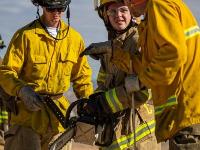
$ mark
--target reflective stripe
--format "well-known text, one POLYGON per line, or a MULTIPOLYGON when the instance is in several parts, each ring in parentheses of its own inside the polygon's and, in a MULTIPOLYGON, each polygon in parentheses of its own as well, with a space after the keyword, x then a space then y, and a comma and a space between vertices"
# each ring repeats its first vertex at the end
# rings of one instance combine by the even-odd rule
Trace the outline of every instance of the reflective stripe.
POLYGON ((191 27, 185 30, 184 33, 186 37, 186 40, 190 38, 199 34, 200 34, 200 30, 199 26, 194 26, 192 27, 191 27))
POLYGON ((5 121, 8 120, 8 112, 6 111, 0 111, 0 124, 3 123, 7 122, 5 121))
POLYGON ((0 120, 3 120, 8 119, 8 116, 0 116, 0 120))
POLYGON ((106 92, 105 93, 106 99, 109 105, 112 110, 113 113, 123 110, 123 107, 116 94, 116 92, 115 88, 106 92))
POLYGON ((105 83, 106 74, 102 72, 99 72, 98 75, 97 80, 98 82, 102 82, 105 83))
POLYGON ((0 115, 8 115, 8 112, 6 111, 2 111, 1 110, 0 115))
POLYGON ((94 93, 105 92, 103 90, 99 89, 98 89, 94 91, 94 93))
MULTIPOLYGON (((103 148, 101 149, 106 150, 123 150, 127 148, 132 146, 134 143, 134 133, 130 133, 129 135, 125 136, 123 136, 112 143, 109 147, 103 148)), ((135 134, 136 132, 136 142, 137 142, 146 136, 149 135, 155 131, 155 120, 152 120, 148 122, 141 125, 137 128, 136 129, 135 134)))
POLYGON ((152 99, 152 93, 151 89, 148 89, 148 92, 149 96, 148 100, 152 99))
POLYGON ((145 109, 146 109, 148 114, 152 114, 153 112, 153 110, 148 108, 147 104, 145 104, 143 105, 145 109))
POLYGON ((162 105, 158 106, 155 107, 155 115, 161 114, 164 110, 166 107, 171 106, 178 104, 176 96, 172 96, 166 101, 168 102, 162 105))

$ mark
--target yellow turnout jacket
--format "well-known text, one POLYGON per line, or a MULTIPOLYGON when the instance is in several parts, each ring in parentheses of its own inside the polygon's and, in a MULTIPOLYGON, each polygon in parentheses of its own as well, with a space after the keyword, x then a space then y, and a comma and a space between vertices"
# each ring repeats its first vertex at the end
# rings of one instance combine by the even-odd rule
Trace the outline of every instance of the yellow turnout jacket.
MULTIPOLYGON (((56 40, 45 32, 38 20, 36 20, 22 28, 15 33, 11 41, 3 61, 3 64, 0 68, 0 84, 9 95, 16 96, 20 88, 26 85, 30 86, 38 93, 54 95, 55 94, 60 94, 66 92, 70 86, 70 82, 72 82, 73 88, 77 98, 88 97, 93 91, 91 80, 91 70, 85 56, 80 59, 79 55, 84 49, 84 42, 80 34, 70 27, 68 32, 68 27, 62 20, 60 29, 58 33, 57 37, 63 40, 56 40), (63 37, 68 33, 67 36, 63 37)), ((19 115, 12 115, 11 120, 11 124, 16 124, 31 127, 40 134, 45 134, 50 126, 54 132, 64 131, 63 130, 62 126, 49 109, 46 107, 40 111, 34 112, 28 111, 22 101, 18 101, 17 103, 19 111, 19 115)), ((65 114, 69 103, 64 96, 59 99, 54 101, 61 111, 65 114)))
POLYGON ((140 54, 131 54, 123 52, 119 49, 113 53, 113 62, 119 67, 125 71, 130 67, 129 60, 134 58, 133 67, 138 74, 141 81, 148 87, 152 89, 153 102, 155 106, 156 124, 156 134, 158 142, 166 140, 170 138, 178 131, 193 124, 199 124, 200 122, 200 77, 199 73, 200 59, 200 29, 195 19, 188 8, 182 0, 149 0, 145 15, 145 19, 140 26, 140 44, 141 50, 140 54))

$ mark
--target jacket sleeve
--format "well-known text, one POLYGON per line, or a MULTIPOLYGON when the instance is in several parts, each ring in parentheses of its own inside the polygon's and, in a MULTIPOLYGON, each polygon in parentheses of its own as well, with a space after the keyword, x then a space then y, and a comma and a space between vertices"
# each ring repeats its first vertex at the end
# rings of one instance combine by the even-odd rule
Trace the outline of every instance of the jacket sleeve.
MULTIPOLYGON (((118 86, 105 92, 104 96, 107 104, 114 114, 115 113, 119 111, 121 111, 127 108, 131 108, 132 106, 132 95, 128 93, 123 85, 119 86, 118 86)), ((151 95, 147 89, 144 89, 137 92, 134 92, 134 96, 135 108, 138 108, 148 100, 150 99, 150 95, 151 95)))
MULTIPOLYGON (((77 98, 81 98, 88 97, 93 93, 92 74, 92 70, 89 65, 88 62, 87 57, 85 56, 81 57, 79 57, 76 64, 74 65, 72 70, 71 81, 73 84, 73 89, 77 97, 77 98)), ((80 44, 80 49, 79 47, 80 53, 84 50, 85 46, 83 40, 80 44)))
MULTIPOLYGON (((126 53, 122 53, 122 50, 119 49, 113 52, 113 62, 117 64, 120 68, 127 72, 130 67, 129 60, 133 58, 133 63, 134 69, 138 74, 142 83, 149 87, 159 85, 167 85, 171 84, 175 77, 177 73, 187 60, 187 48, 185 43, 185 39, 184 30, 179 19, 178 8, 177 6, 173 6, 172 2, 160 1, 154 1, 149 3, 147 14, 148 24, 147 22, 148 29, 148 33, 153 36, 146 38, 153 38, 157 49, 155 55, 151 59, 149 64, 143 64, 142 58, 138 55, 126 53)), ((154 43, 148 43, 144 46, 150 46, 148 45, 154 43)), ((148 51, 152 51, 149 48, 148 51)))
POLYGON ((155 1, 150 4, 148 15, 148 29, 150 33, 154 37, 146 37, 149 38, 154 38, 157 45, 157 52, 151 60, 149 64, 146 66, 143 65, 139 73, 140 79, 144 84, 149 85, 167 85, 171 84, 175 77, 177 73, 187 60, 187 49, 185 39, 184 30, 179 19, 178 7, 173 6, 172 2, 159 1, 155 1))
MULTIPOLYGON (((109 74, 106 74, 105 70, 102 68, 104 67, 100 67, 100 69, 97 80, 98 88, 94 91, 97 92, 104 92, 104 96, 106 103, 108 106, 110 110, 112 110, 113 113, 124 110, 124 109, 133 107, 132 106, 132 95, 127 92, 125 87, 124 85, 120 85, 113 88, 109 88, 110 83, 111 85, 111 80, 109 74)), ((147 88, 143 88, 139 91, 134 93, 135 107, 138 108, 148 100, 151 98, 151 94, 150 90, 146 89, 147 88)))
POLYGON ((106 84, 107 75, 105 71, 101 65, 100 67, 97 78, 97 90, 96 88, 95 92, 101 92, 106 90, 107 89, 105 84, 106 84))
POLYGON ((132 67, 134 65, 130 64, 130 62, 134 62, 133 56, 136 54, 139 54, 138 41, 138 33, 136 29, 135 29, 133 33, 127 38, 123 40, 116 38, 113 40, 112 45, 113 50, 112 57, 111 61, 115 64, 116 64, 118 68, 119 68, 123 71, 130 74, 133 70, 134 71, 132 67))
POLYGON ((17 96, 17 94, 20 88, 26 84, 21 80, 19 79, 19 75, 25 59, 24 57, 25 55, 25 51, 24 50, 26 46, 26 41, 25 37, 22 32, 18 31, 19 32, 16 32, 12 39, 5 55, 1 66, 0 67, 0 84, 1 86, 6 92, 7 93, 12 96, 17 96))

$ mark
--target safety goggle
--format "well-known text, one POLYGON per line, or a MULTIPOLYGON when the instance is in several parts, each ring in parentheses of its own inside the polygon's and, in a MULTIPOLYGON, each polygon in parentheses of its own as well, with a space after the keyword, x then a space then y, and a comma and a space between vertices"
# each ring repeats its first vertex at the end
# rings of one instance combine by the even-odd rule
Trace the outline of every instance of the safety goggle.
POLYGON ((55 8, 47 7, 46 6, 46 10, 49 12, 57 12, 55 11, 60 12, 64 12, 66 9, 66 7, 55 8))
POLYGON ((127 6, 123 6, 115 9, 112 8, 107 10, 107 15, 110 16, 116 16, 119 11, 120 13, 125 14, 130 13, 129 8, 127 6))

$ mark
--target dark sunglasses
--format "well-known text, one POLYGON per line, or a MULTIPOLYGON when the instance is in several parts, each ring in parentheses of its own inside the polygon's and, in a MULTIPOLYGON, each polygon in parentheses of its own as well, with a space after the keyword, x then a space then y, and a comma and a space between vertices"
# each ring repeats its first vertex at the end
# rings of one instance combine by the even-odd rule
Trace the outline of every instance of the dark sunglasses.
POLYGON ((46 7, 46 10, 49 12, 57 12, 55 11, 60 12, 64 12, 66 9, 66 7, 56 8, 46 7))

